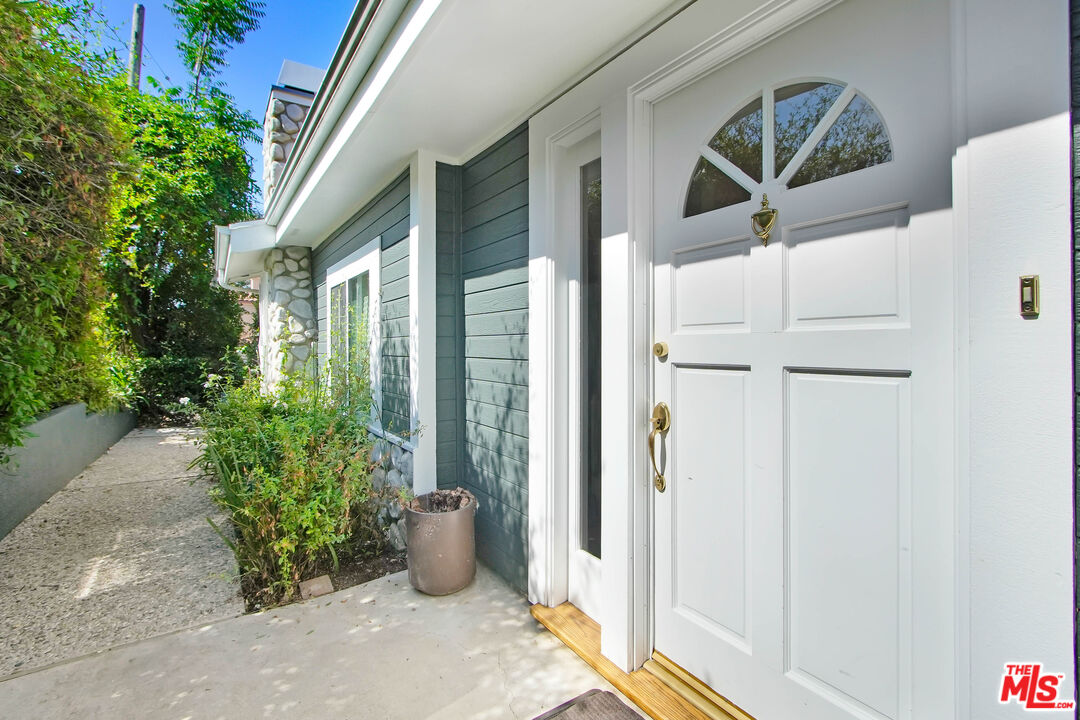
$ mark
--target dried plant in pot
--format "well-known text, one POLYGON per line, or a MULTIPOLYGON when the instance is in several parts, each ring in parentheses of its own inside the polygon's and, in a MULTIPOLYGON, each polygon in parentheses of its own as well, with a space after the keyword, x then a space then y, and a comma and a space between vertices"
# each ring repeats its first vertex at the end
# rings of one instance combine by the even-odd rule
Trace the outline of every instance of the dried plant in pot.
POLYGON ((445 595, 459 591, 472 582, 476 572, 474 526, 478 504, 474 494, 460 487, 452 490, 437 490, 403 502, 406 525, 407 552, 409 579, 414 588, 429 595, 445 595))

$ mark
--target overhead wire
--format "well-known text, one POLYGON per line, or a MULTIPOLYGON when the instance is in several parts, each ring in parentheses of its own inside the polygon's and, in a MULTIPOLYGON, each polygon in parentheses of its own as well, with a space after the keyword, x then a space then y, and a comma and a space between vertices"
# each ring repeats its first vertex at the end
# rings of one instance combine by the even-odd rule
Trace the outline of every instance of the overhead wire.
MULTIPOLYGON (((118 33, 116 28, 111 25, 108 20, 96 6, 91 6, 91 10, 100 23, 109 31, 112 36, 119 44, 120 48, 126 48, 129 54, 133 51, 130 45, 130 41, 123 40, 118 33)), ((143 43, 143 50, 146 55, 151 61, 161 72, 168 87, 173 87, 171 79, 167 72, 153 54, 144 38, 143 43)))

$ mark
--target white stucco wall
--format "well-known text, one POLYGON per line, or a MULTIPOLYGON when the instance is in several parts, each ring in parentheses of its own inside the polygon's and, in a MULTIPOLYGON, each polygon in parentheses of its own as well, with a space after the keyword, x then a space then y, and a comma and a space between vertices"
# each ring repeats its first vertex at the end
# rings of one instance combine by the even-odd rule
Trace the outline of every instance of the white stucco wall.
POLYGON ((1069 87, 1069 21, 1066 2, 1013 3, 1001 0, 956 3, 958 148, 954 164, 954 190, 958 238, 967 261, 960 280, 967 329, 960 341, 961 375, 967 375, 961 445, 966 444, 966 467, 961 467, 960 607, 962 664, 969 676, 959 678, 963 718, 1023 718, 1027 712, 1017 704, 998 703, 1004 663, 1042 662, 1044 671, 1066 675, 1061 697, 1073 699, 1073 515, 1072 326, 1069 87), (1042 311, 1037 320, 1019 317, 1018 276, 1033 273, 1041 275, 1042 311))

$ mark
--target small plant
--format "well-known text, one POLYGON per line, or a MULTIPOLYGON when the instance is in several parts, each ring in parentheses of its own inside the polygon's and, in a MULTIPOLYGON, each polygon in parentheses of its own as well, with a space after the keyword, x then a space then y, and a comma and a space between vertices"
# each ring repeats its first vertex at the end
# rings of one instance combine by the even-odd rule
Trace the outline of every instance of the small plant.
POLYGON ((366 428, 372 402, 366 372, 336 373, 332 382, 307 371, 286 376, 272 394, 263 392, 254 376, 238 387, 225 390, 219 401, 202 415, 205 432, 200 462, 218 479, 211 496, 229 513, 235 528, 235 539, 217 528, 236 554, 248 600, 263 606, 292 599, 300 581, 318 569, 337 568, 340 553, 349 552, 361 541, 382 543, 375 524, 377 509, 371 483, 370 439, 366 428))
POLYGON ((398 489, 396 498, 401 507, 405 508, 410 506, 415 498, 415 495, 410 487, 403 486, 398 489))

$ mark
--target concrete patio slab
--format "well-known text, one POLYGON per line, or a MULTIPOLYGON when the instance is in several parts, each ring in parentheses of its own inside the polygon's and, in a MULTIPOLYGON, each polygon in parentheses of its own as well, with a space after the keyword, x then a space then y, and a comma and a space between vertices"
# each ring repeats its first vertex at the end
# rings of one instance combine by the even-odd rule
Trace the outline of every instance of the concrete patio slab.
POLYGON ((0 676, 223 617, 235 617, 243 612, 233 554, 205 519, 209 516, 221 523, 226 520, 207 496, 206 481, 193 477, 187 466, 198 453, 186 430, 134 430, 0 541, 0 676))
POLYGON ((472 585, 455 595, 435 599, 412 590, 404 572, 288 607, 218 622, 143 641, 0 682, 0 708, 17 708, 19 718, 168 718, 196 720, 242 718, 471 719, 531 718, 592 688, 614 689, 585 663, 531 618, 526 601, 483 566, 472 585))

